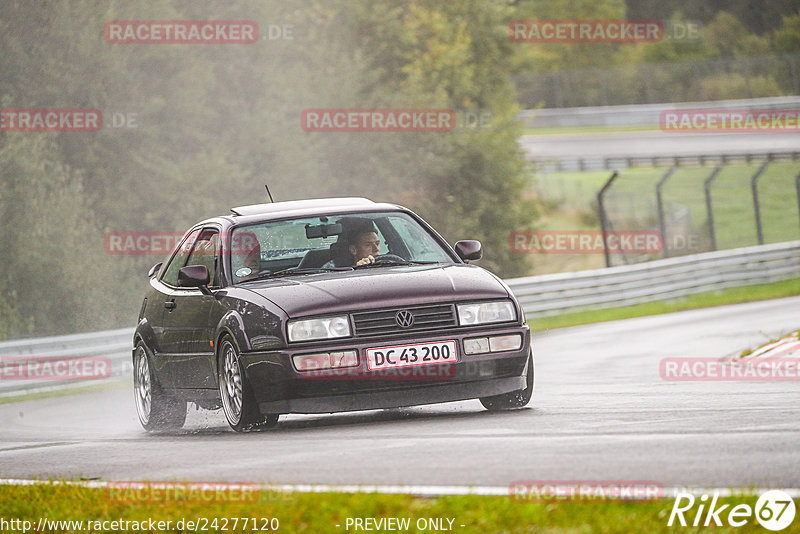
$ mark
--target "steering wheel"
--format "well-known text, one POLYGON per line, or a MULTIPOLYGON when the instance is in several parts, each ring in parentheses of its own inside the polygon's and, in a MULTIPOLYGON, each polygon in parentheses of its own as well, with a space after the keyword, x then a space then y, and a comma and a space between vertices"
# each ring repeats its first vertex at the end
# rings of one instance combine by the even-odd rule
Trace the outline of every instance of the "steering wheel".
POLYGON ((383 254, 375 256, 375 264, 383 263, 404 262, 409 261, 395 254, 383 254))

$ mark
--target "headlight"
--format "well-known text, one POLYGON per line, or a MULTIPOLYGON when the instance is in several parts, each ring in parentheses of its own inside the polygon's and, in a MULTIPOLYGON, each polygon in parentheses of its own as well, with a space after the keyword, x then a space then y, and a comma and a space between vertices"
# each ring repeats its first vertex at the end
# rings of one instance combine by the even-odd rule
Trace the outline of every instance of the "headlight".
POLYGON ((347 316, 338 316, 323 318, 291 321, 288 325, 288 336, 290 342, 347 337, 351 335, 349 322, 347 316))
POLYGON ((515 309, 511 301, 504 300, 502 301, 496 301, 458 305, 457 309, 459 320, 461 326, 513 321, 516 319, 515 309))

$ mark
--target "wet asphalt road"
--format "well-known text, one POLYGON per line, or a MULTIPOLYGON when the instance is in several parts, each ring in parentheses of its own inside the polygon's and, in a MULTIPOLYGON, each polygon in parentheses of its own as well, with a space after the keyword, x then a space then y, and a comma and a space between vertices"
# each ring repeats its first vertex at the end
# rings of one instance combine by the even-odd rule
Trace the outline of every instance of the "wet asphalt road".
POLYGON ((171 435, 148 435, 139 427, 129 387, 62 397, 0 405, 0 478, 83 477, 111 480, 142 480, 248 481, 274 483, 509 486, 514 481, 576 480, 597 481, 623 480, 654 481, 665 486, 734 487, 800 487, 800 382, 667 382, 659 377, 659 360, 668 357, 726 357, 800 327, 800 296, 791 298, 691 311, 552 331, 534 335, 537 385, 529 408, 506 413, 488 413, 475 401, 403 409, 327 415, 285 417, 276 429, 264 433, 237 434, 229 430, 221 412, 191 411, 185 430, 171 435))

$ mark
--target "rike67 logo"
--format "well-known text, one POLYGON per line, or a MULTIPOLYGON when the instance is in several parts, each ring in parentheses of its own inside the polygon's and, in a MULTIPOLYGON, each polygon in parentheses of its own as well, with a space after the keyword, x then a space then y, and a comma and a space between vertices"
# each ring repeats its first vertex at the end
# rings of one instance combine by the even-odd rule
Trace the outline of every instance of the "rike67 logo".
POLYGON ((718 503, 719 494, 715 493, 709 502, 709 495, 704 494, 697 498, 692 493, 680 492, 676 495, 674 504, 668 520, 667 526, 681 526, 704 527, 715 526, 720 527, 726 524, 732 527, 740 527, 751 521, 770 531, 780 531, 789 526, 794 520, 796 509, 793 499, 786 492, 778 490, 769 490, 760 495, 753 509, 749 504, 739 504, 735 505, 718 503))

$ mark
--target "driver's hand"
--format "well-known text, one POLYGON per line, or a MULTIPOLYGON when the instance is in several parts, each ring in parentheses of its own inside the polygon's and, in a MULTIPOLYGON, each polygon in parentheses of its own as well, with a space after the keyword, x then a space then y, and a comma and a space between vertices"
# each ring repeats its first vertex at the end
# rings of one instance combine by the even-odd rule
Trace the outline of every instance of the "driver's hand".
POLYGON ((373 263, 375 262, 375 258, 371 255, 369 255, 357 261, 355 265, 358 266, 373 263))

